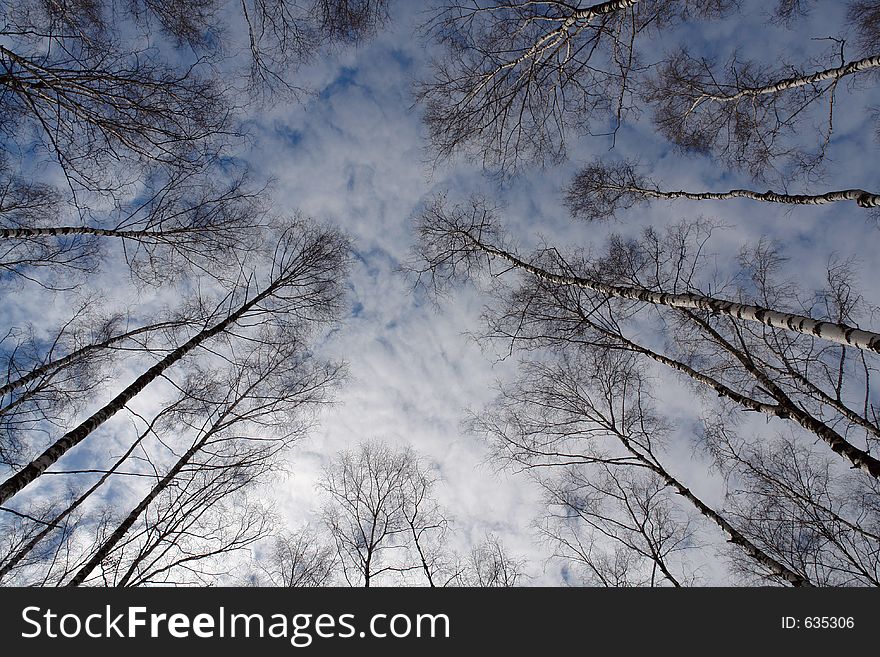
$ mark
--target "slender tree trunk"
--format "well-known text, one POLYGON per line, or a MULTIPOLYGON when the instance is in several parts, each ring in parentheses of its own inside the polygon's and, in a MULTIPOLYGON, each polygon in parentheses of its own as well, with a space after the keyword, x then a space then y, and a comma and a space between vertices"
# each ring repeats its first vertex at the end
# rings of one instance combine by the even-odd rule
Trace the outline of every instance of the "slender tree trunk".
POLYGON ((732 94, 704 94, 696 101, 695 105, 705 100, 710 100, 718 102, 728 102, 737 100, 744 97, 775 93, 805 86, 832 79, 836 80, 855 73, 880 67, 880 54, 849 62, 843 66, 831 68, 805 75, 791 77, 758 87, 749 87, 732 94))
POLYGON ((745 189, 734 189, 723 193, 712 192, 660 191, 662 190, 627 186, 615 186, 609 185, 610 188, 652 198, 669 199, 675 199, 682 198, 690 200, 725 200, 737 198, 746 198, 759 201, 776 203, 802 205, 820 205, 843 201, 855 201, 859 207, 868 208, 880 207, 880 195, 858 189, 839 190, 817 195, 794 195, 775 192, 771 190, 764 192, 757 192, 745 189))
POLYGON ((764 552, 745 537, 722 516, 696 496, 683 484, 656 461, 648 458, 633 446, 629 439, 620 433, 615 431, 616 435, 627 451, 646 467, 656 474, 678 493, 690 502, 698 511, 702 515, 718 526, 728 537, 730 542, 738 546, 750 557, 768 569, 775 575, 795 587, 808 587, 813 586, 807 579, 791 570, 783 564, 764 552))
POLYGON ((770 327, 786 329, 860 349, 869 350, 880 354, 880 334, 837 323, 818 320, 802 315, 781 312, 761 307, 691 293, 681 294, 659 292, 637 287, 611 285, 594 280, 552 273, 525 262, 514 255, 483 243, 462 229, 459 233, 463 235, 478 249, 500 258, 541 279, 555 284, 589 289, 609 297, 623 298, 687 310, 701 310, 759 323, 770 327))
MULTIPOLYGON (((685 486, 661 467, 651 463, 648 467, 664 480, 671 487, 679 494, 689 501, 702 515, 717 525, 728 537, 730 542, 738 546, 750 557, 768 569, 774 574, 795 587, 808 587, 813 586, 808 580, 788 568, 763 551, 744 536, 723 517, 697 497, 685 486)), ((644 463, 649 464, 648 460, 640 456, 644 463)), ((636 451, 630 450, 634 455, 636 451)))
POLYGON ((778 403, 774 404, 764 403, 735 391, 714 378, 701 373, 686 364, 642 346, 622 336, 592 324, 594 328, 610 338, 622 342, 628 349, 646 356, 685 375, 717 392, 719 397, 727 398, 749 411, 761 412, 767 415, 795 421, 801 426, 814 434, 828 444, 834 452, 848 459, 857 468, 876 478, 880 478, 880 461, 869 454, 846 441, 844 437, 805 411, 796 404, 764 373, 759 370, 712 328, 691 313, 686 314, 712 335, 719 345, 739 360, 748 373, 760 383, 778 403))
POLYGON ((64 435, 34 460, 0 485, 0 505, 5 502, 36 479, 70 449, 78 444, 121 409, 150 383, 203 342, 221 333, 237 321, 246 313, 275 292, 281 287, 285 279, 280 278, 225 319, 211 327, 203 330, 184 344, 167 355, 140 376, 112 400, 73 430, 64 435))
POLYGON ((739 361, 745 370, 775 399, 788 416, 804 428, 818 436, 836 453, 850 461, 853 466, 880 480, 880 460, 850 443, 842 436, 826 424, 816 418, 790 399, 785 393, 768 375, 755 365, 748 356, 729 342, 704 320, 689 312, 684 313, 709 334, 717 344, 739 361))
MULTIPOLYGON (((582 9, 576 10, 566 17, 561 17, 557 19, 561 24, 556 28, 539 37, 529 50, 515 59, 498 67, 498 71, 512 68, 518 64, 536 57, 542 52, 549 48, 555 48, 573 26, 579 23, 587 23, 600 16, 616 12, 636 4, 640 0, 610 0, 582 9)), ((493 76, 489 76, 486 82, 493 76)))
POLYGON ((211 428, 181 456, 175 464, 161 480, 155 484, 149 492, 118 526, 88 561, 65 586, 76 587, 83 583, 95 568, 102 563, 154 499, 170 485, 183 468, 206 443, 209 438, 213 435, 225 416, 224 413, 211 428))
POLYGON ((41 532, 36 535, 0 568, 0 581, 51 532, 58 526, 60 522, 80 506, 99 488, 104 484, 127 459, 147 434, 151 431, 153 426, 160 416, 157 416, 150 425, 101 478, 62 512, 54 517, 41 532))
POLYGON ((0 387, 0 398, 14 390, 25 385, 51 371, 59 369, 77 360, 92 351, 104 349, 120 341, 151 331, 180 326, 185 323, 169 321, 140 328, 113 336, 103 341, 85 346, 72 352, 66 356, 50 361, 22 376, 0 387))
POLYGON ((125 230, 105 229, 82 226, 61 226, 57 227, 24 227, 0 229, 0 239, 19 239, 46 236, 88 235, 132 239, 161 239, 185 233, 196 233, 200 230, 193 228, 178 228, 166 230, 125 230))

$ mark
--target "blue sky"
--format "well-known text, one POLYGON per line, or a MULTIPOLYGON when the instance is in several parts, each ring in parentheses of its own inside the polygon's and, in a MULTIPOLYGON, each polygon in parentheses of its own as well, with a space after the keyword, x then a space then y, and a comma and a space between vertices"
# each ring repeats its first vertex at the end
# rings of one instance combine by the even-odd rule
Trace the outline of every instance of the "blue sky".
MULTIPOLYGON (((319 345, 320 354, 348 361, 350 377, 336 394, 336 404, 322 412, 317 428, 290 455, 290 476, 263 490, 292 527, 316 520, 315 482, 330 455, 371 437, 413 447, 431 461, 443 478, 437 494, 455 522, 454 545, 463 552, 489 532, 498 535, 510 551, 527 559, 532 583, 557 585, 568 581, 564 564, 546 561, 549 549, 538 542, 531 523, 541 510, 539 490, 526 477, 499 471, 487 461, 486 447, 463 427, 467 409, 478 410, 495 398, 495 385, 516 375, 515 358, 504 359, 504 346, 479 345, 468 335, 479 331, 483 297, 469 286, 435 304, 399 269, 413 243, 413 214, 433 193, 446 192, 458 199, 477 191, 504 205, 506 227, 521 245, 533 245, 540 239, 559 245, 600 246, 611 231, 634 235, 646 226, 663 226, 682 217, 705 215, 730 226, 713 244, 722 271, 733 265, 724 258, 764 235, 785 245, 790 274, 808 288, 821 285, 827 260, 838 255, 858 264, 867 300, 880 304, 880 291, 875 283, 880 266, 877 229, 853 203, 795 209, 743 201, 696 205, 661 203, 630 209, 615 222, 588 225, 569 220, 560 192, 581 162, 597 157, 638 157, 646 171, 672 189, 715 190, 751 185, 747 177, 725 169, 707 157, 681 155, 652 130, 647 115, 622 129, 611 153, 608 139, 571 139, 570 160, 556 167, 532 168, 502 183, 463 158, 437 163, 429 149, 411 83, 425 74, 431 51, 414 29, 424 19, 422 2, 397 2, 392 5, 393 22, 371 42, 324 57, 300 71, 301 84, 317 91, 313 96, 261 110, 249 118, 254 140, 240 156, 250 162, 256 178, 273 177, 273 204, 279 212, 297 212, 339 225, 353 237, 355 254, 349 283, 349 311, 342 324, 319 345)), ((821 2, 797 32, 768 22, 764 3, 748 0, 739 18, 677 29, 700 52, 722 58, 734 50, 763 61, 775 61, 783 54, 795 63, 820 54, 824 46, 810 38, 829 36, 843 17, 842 2, 821 2)), ((842 89, 837 104, 831 165, 825 178, 811 186, 821 191, 841 187, 880 188, 873 120, 867 108, 880 105, 877 89, 842 89)), ((663 385, 663 400, 680 420, 682 438, 671 451, 675 469, 709 500, 720 503, 723 492, 689 441, 696 413, 689 390, 678 380, 663 385)), ((20 322, 67 310, 61 297, 37 303, 23 294, 6 297, 6 312, 20 322)), ((119 271, 109 267, 102 276, 108 304, 132 304, 131 291, 117 291, 112 281, 119 271)), ((160 384, 138 401, 142 411, 162 397, 160 384)), ((104 441, 125 442, 119 423, 102 432, 104 441)), ((64 460, 68 466, 90 455, 82 448, 64 460)), ((664 43, 652 44, 649 55, 662 58, 664 43)))
MULTIPOLYGON (((506 206, 505 223, 518 242, 529 246, 541 237, 561 245, 600 245, 609 231, 635 234, 646 225, 661 226, 682 217, 706 215, 730 226, 715 242, 721 269, 734 265, 724 262, 724 254, 737 253, 741 245, 765 236, 785 244, 791 270, 807 287, 820 285, 827 259, 839 253, 856 256, 869 299, 880 301, 873 279, 880 260, 875 244, 876 230, 852 204, 793 209, 744 201, 698 205, 659 203, 622 213, 621 221, 592 226, 571 221, 561 203, 561 189, 581 162, 596 156, 638 157, 647 172, 673 189, 716 189, 750 185, 747 177, 719 166, 707 157, 683 157, 651 129, 646 116, 622 129, 613 152, 605 139, 571 139, 570 161, 555 167, 529 170, 502 185, 462 158, 436 165, 426 144, 418 107, 413 107, 411 80, 424 74, 429 51, 413 31, 422 18, 415 2, 396 5, 394 24, 373 42, 308 71, 319 96, 303 106, 280 107, 259 120, 260 138, 255 148, 269 173, 278 178, 277 201, 339 223, 355 237, 357 254, 351 282, 353 312, 343 328, 334 333, 325 348, 350 362, 351 379, 339 393, 339 405, 325 413, 313 438, 295 456, 294 476, 277 495, 292 519, 309 516, 314 476, 326 454, 369 436, 410 444, 434 461, 445 479, 440 496, 456 519, 461 547, 486 531, 497 532, 513 551, 528 556, 534 583, 563 583, 561 563, 544 564, 548 548, 537 543, 530 522, 540 512, 539 493, 526 477, 497 472, 485 462, 485 447, 461 426, 465 408, 478 410, 494 397, 494 382, 511 378, 516 370, 513 359, 498 362, 499 353, 483 352, 466 334, 478 330, 482 301, 472 288, 460 289, 437 308, 412 291, 411 282, 395 269, 412 244, 411 219, 419 204, 437 191, 460 199, 477 190, 506 206), (296 140, 276 140, 278 135, 296 135, 296 140)), ((843 14, 838 3, 822 3, 798 32, 768 22, 764 3, 746 2, 741 16, 722 21, 679 28, 680 35, 722 59, 734 49, 760 60, 773 61, 782 54, 796 63, 818 54, 825 47, 809 38, 829 35, 843 14)), ((866 106, 880 102, 875 90, 844 92, 838 100, 831 168, 816 188, 877 187, 877 167, 870 164, 877 147, 866 106)), ((675 468, 710 500, 720 504, 723 492, 693 449, 695 413, 691 393, 678 381, 668 381, 663 396, 683 425, 683 437, 674 450, 675 468)), ((664 44, 657 43, 655 54, 659 60, 664 44)))

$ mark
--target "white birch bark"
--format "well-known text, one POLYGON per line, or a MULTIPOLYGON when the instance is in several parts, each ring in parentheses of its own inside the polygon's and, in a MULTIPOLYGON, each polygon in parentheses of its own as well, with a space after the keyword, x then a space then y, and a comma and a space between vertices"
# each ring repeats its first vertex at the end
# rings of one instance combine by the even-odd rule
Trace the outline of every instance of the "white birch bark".
POLYGON ((767 375, 757 368, 740 352, 731 345, 706 322, 688 313, 690 317, 708 331, 721 347, 725 349, 739 360, 748 373, 764 386, 777 403, 773 404, 764 403, 733 390, 716 379, 702 373, 681 362, 658 353, 623 336, 594 325, 592 326, 611 339, 620 341, 633 351, 644 355, 691 378, 695 381, 714 390, 717 394, 738 404, 746 410, 763 413, 769 416, 795 421, 805 429, 813 433, 829 446, 834 452, 849 460, 853 466, 874 477, 880 479, 880 460, 848 442, 842 435, 795 404, 767 375))
POLYGON ((651 198, 665 199, 712 200, 727 200, 737 198, 746 198, 759 201, 776 203, 802 205, 820 205, 843 201, 855 201, 858 206, 864 208, 875 208, 880 207, 880 195, 859 189, 838 190, 816 195, 798 195, 779 193, 769 190, 765 192, 760 192, 744 189, 733 189, 726 192, 707 192, 663 191, 655 189, 627 186, 606 185, 606 187, 617 191, 626 192, 651 198))
POLYGON ((468 232, 460 229, 462 234, 478 249, 508 262, 518 268, 528 272, 541 279, 552 283, 589 289, 609 297, 623 298, 676 308, 691 310, 702 310, 743 320, 755 322, 774 328, 786 329, 859 349, 880 353, 880 334, 841 324, 814 319, 807 316, 777 311, 770 309, 692 293, 665 293, 637 287, 611 285, 598 281, 572 276, 552 273, 525 262, 514 255, 483 243, 468 232))
POLYGON ((161 239, 187 233, 198 233, 201 229, 191 228, 178 228, 166 230, 148 230, 144 231, 104 229, 82 226, 62 226, 60 227, 25 227, 0 229, 0 239, 21 239, 45 236, 87 235, 133 239, 161 239))
POLYGON ((208 339, 223 332, 249 311, 281 288, 286 281, 286 277, 278 279, 260 293, 222 321, 200 332, 184 344, 168 354, 136 379, 112 400, 77 427, 60 438, 39 456, 5 481, 0 487, 0 504, 4 503, 40 476, 45 470, 119 411, 149 384, 203 342, 208 339))
POLYGON ((20 377, 7 383, 0 387, 0 397, 37 379, 47 373, 66 366, 84 356, 90 352, 107 348, 116 343, 147 332, 180 326, 180 322, 171 321, 136 329, 113 336, 103 341, 82 347, 61 358, 49 361, 20 377))
POLYGON ((709 100, 722 103, 734 101, 749 96, 756 96, 766 94, 770 94, 801 87, 832 79, 836 80, 855 73, 880 67, 880 55, 875 55, 853 61, 839 67, 829 68, 806 75, 787 78, 773 83, 758 87, 748 87, 731 94, 702 94, 698 100, 694 103, 694 107, 705 100, 709 100))

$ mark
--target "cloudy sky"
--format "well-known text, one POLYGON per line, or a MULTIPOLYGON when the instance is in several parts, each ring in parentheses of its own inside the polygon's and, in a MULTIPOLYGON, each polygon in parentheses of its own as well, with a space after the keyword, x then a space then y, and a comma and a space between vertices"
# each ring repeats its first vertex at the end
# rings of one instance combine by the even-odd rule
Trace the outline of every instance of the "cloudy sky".
MULTIPOLYGON (((380 437, 394 443, 411 444, 436 464, 444 479, 439 495, 456 520, 461 546, 491 531, 502 537, 511 550, 529 558, 533 582, 553 584, 562 582, 559 564, 544 567, 545 548, 535 542, 530 522, 540 512, 538 492, 525 477, 496 472, 485 460, 484 445, 460 426, 466 408, 477 410, 493 398, 495 381, 509 379, 515 371, 514 359, 498 361, 504 347, 482 352, 467 333, 478 330, 482 301, 472 288, 460 289, 436 307, 397 270, 412 244, 412 215, 436 191, 461 199, 476 190, 506 205, 505 222, 518 242, 528 246, 540 237, 557 244, 600 244, 609 232, 635 233, 646 225, 662 225, 682 217, 704 214, 730 226, 713 245, 721 253, 736 253, 741 245, 765 236, 785 244, 791 270, 807 286, 819 287, 829 257, 856 257, 869 300, 880 301, 874 280, 880 264, 876 229, 852 203, 793 209, 743 201, 690 205, 663 202, 622 213, 623 221, 600 225, 572 222, 561 204, 561 190, 579 163, 597 156, 638 157, 650 175, 674 189, 716 190, 749 185, 750 181, 702 157, 682 157, 649 128, 647 117, 623 129, 611 154, 606 138, 571 140, 570 162, 544 170, 533 168, 502 185, 462 159, 436 164, 426 143, 418 106, 414 106, 411 83, 425 74, 429 50, 414 29, 425 17, 419 2, 398 2, 393 7, 394 23, 373 42, 303 71, 318 96, 300 105, 290 104, 259 116, 253 162, 278 180, 275 196, 281 207, 299 208, 309 215, 337 222, 356 239, 356 259, 350 282, 352 312, 324 347, 349 362, 351 378, 337 395, 338 405, 323 415, 320 428, 294 455, 293 475, 276 494, 294 524, 314 510, 313 482, 325 455, 365 438, 380 437)), ((844 17, 842 3, 823 2, 796 32, 769 22, 765 2, 746 2, 740 18, 679 28, 699 52, 724 57, 737 47, 743 55, 765 61, 804 61, 825 51, 825 43, 810 39, 835 34, 844 17)), ((880 104, 875 91, 858 89, 852 95, 844 89, 837 103, 831 168, 817 188, 878 187, 877 169, 866 155, 877 152, 868 106, 880 104)), ((684 434, 675 467, 715 502, 721 492, 706 482, 706 466, 694 460, 687 433, 694 409, 687 389, 671 381, 664 396, 680 416, 684 434)), ((662 42, 649 52, 662 57, 662 42)))
MULTIPOLYGON (((505 357, 505 345, 477 345, 470 335, 480 330, 479 314, 486 300, 472 287, 463 287, 442 300, 429 299, 400 269, 413 243, 413 214, 435 193, 442 192, 457 200, 477 191, 505 207, 504 224, 524 249, 542 240, 562 246, 600 246, 612 231, 635 236, 641 229, 703 214, 728 226, 713 243, 719 270, 728 270, 741 246, 765 236, 785 246, 787 273, 808 289, 821 287, 828 260, 841 257, 856 267, 867 301, 880 305, 878 231, 859 208, 849 203, 795 209, 745 201, 698 204, 660 202, 621 213, 617 221, 593 224, 572 221, 562 204, 562 189, 582 162, 598 157, 638 158, 646 172, 670 189, 719 190, 754 186, 748 178, 727 170, 706 157, 681 155, 652 130, 647 114, 622 128, 611 152, 608 138, 570 139, 568 162, 548 168, 531 167, 503 183, 464 158, 437 163, 428 145, 412 83, 427 75, 432 48, 419 37, 417 26, 426 20, 426 2, 392 1, 392 22, 370 42, 317 60, 300 72, 299 84, 315 90, 315 96, 261 110, 249 118, 252 140, 243 157, 250 162, 256 178, 274 178, 273 199, 277 212, 297 212, 339 225, 354 239, 355 255, 349 282, 349 313, 319 347, 321 354, 347 361, 350 375, 310 436, 291 453, 290 476, 268 490, 292 528, 316 519, 315 482, 329 455, 376 437, 397 445, 411 445, 435 466, 443 479, 437 494, 454 520, 456 547, 463 551, 490 532, 500 537, 511 552, 527 559, 532 584, 564 584, 562 564, 546 561, 549 549, 538 542, 531 523, 541 511, 539 490, 526 477, 499 471, 486 461, 487 448, 461 425, 469 409, 478 411, 495 397, 495 385, 516 375, 516 357, 505 357)), ((668 43, 686 40, 697 52, 723 60, 734 51, 761 61, 805 62, 826 52, 827 42, 815 40, 843 32, 845 3, 825 0, 793 30, 769 20, 766 1, 745 0, 739 17, 677 28, 668 43)), ((791 184, 793 193, 855 187, 870 190, 880 189, 871 107, 880 107, 876 88, 840 88, 836 103, 831 165, 821 182, 791 184)), ((692 393, 676 378, 661 385, 661 400, 680 424, 670 467, 709 502, 720 503, 722 491, 693 447, 697 414, 692 393)), ((37 302, 27 294, 6 295, 4 310, 21 323, 53 314, 59 323, 70 311, 62 302, 37 302)), ((122 292, 117 300, 112 267, 101 280, 107 303, 131 303, 122 292)), ((660 61, 666 46, 661 42, 646 46, 646 60, 660 61)), ((144 289, 139 304, 161 303, 161 296, 144 289)), ((140 402, 162 399, 160 384, 140 402)), ((83 445, 75 458, 88 462, 90 449, 83 445)), ((44 492, 53 482, 39 482, 44 492)))

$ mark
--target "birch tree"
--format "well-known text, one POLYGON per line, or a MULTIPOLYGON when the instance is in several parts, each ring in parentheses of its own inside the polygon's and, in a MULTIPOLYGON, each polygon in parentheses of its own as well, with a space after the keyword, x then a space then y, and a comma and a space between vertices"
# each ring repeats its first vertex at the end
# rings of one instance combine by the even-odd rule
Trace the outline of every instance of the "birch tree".
POLYGON ((43 581, 47 581, 55 574, 45 565, 53 562, 47 556, 72 541, 74 534, 78 534, 85 523, 83 512, 90 500, 105 492, 104 484, 112 483, 111 479, 119 473, 129 476, 138 476, 134 473, 126 472, 123 468, 131 464, 133 454, 139 450, 143 451, 142 445, 168 417, 192 400, 195 389, 183 389, 179 398, 169 403, 151 419, 126 448, 122 454, 103 470, 96 468, 87 473, 79 471, 65 474, 100 474, 99 478, 84 490, 76 492, 72 500, 63 500, 63 504, 55 504, 50 510, 38 515, 30 504, 28 509, 31 523, 15 527, 21 533, 15 542, 11 541, 0 557, 0 582, 14 571, 41 571, 40 576, 43 581))
POLYGON ((823 311, 825 319, 808 319, 808 313, 787 313, 792 322, 772 325, 765 313, 800 296, 793 283, 775 280, 780 255, 765 243, 743 255, 741 280, 750 285, 732 289, 742 300, 722 311, 700 287, 712 285, 712 278, 700 283, 711 227, 689 221, 670 228, 666 235, 647 230, 640 241, 612 238, 604 255, 588 258, 579 252, 565 259, 557 248, 543 248, 525 260, 513 254, 484 204, 474 203, 446 212, 442 205, 430 205, 420 218, 421 241, 413 268, 427 276, 426 284, 438 286, 477 276, 480 269, 491 271, 493 258, 522 275, 522 287, 501 298, 494 312, 488 313, 489 334, 510 340, 561 345, 574 341, 633 351, 686 377, 741 409, 792 422, 824 442, 834 452, 870 477, 880 477, 880 465, 871 452, 878 433, 870 380, 876 364, 868 341, 860 348, 821 334, 822 330, 804 332, 802 321, 842 327, 866 310, 845 267, 829 268, 827 289, 807 301, 809 312, 823 311), (664 349, 637 337, 643 333, 625 323, 651 316, 660 320, 656 329, 673 337, 664 349), (758 308, 751 301, 762 301, 761 309, 751 316, 745 308, 758 308))
POLYGON ((256 290, 257 274, 249 275, 226 298, 206 320, 202 329, 146 370, 111 400, 76 427, 59 438, 40 455, 7 479, 0 487, 0 503, 4 503, 32 482, 69 450, 81 442, 119 411, 149 384, 203 343, 237 326, 248 325, 282 326, 286 320, 309 318, 321 321, 333 316, 338 306, 340 285, 347 253, 347 245, 343 237, 333 230, 313 227, 300 222, 292 225, 280 236, 267 282, 256 290))
POLYGON ((793 205, 820 205, 842 202, 854 202, 858 207, 875 210, 880 206, 880 195, 858 188, 837 190, 816 194, 793 194, 771 191, 760 192, 748 189, 733 189, 722 192, 691 191, 662 189, 661 185, 639 172, 636 164, 630 160, 612 164, 594 161, 581 169, 565 190, 565 202, 574 217, 593 221, 615 217, 618 211, 646 204, 655 199, 670 200, 682 199, 691 201, 745 199, 763 202, 793 205))
POLYGON ((486 167, 513 170, 530 161, 552 163, 565 157, 568 134, 614 134, 637 104, 636 92, 645 67, 637 46, 642 39, 685 18, 703 19, 723 15, 737 3, 723 0, 683 0, 679 2, 619 0, 584 5, 553 1, 531 2, 452 2, 438 8, 424 28, 427 37, 443 46, 443 54, 434 61, 431 75, 418 86, 417 94, 424 107, 424 118, 432 145, 441 158, 462 151, 477 156, 486 167))
POLYGON ((84 472, 101 477, 58 514, 25 545, 6 557, 0 577, 18 568, 17 581, 34 576, 35 571, 50 582, 72 585, 101 582, 106 585, 131 586, 168 581, 210 583, 223 572, 211 570, 219 559, 247 549, 273 530, 274 521, 268 510, 248 494, 257 483, 280 471, 285 451, 309 429, 313 410, 326 400, 329 389, 340 380, 341 365, 317 360, 305 351, 306 340, 315 330, 307 325, 298 332, 287 330, 275 339, 262 332, 243 345, 225 347, 227 366, 194 368, 176 387, 178 394, 147 425, 109 468, 67 472, 81 479, 84 472), (71 556, 60 566, 37 558, 53 541, 66 541, 71 556), (52 536, 73 513, 78 514, 78 523, 67 535, 52 536), (133 494, 143 496, 128 512, 119 500, 133 498, 133 494), (108 497, 118 500, 110 510, 95 505, 108 497))
POLYGON ((458 268, 469 268, 482 254, 497 258, 548 282, 553 284, 583 288, 607 296, 682 309, 703 310, 712 313, 814 336, 837 343, 880 353, 880 334, 828 320, 818 320, 801 314, 781 312, 769 308, 734 302, 693 292, 656 291, 636 285, 615 285, 604 281, 598 276, 592 278, 561 274, 530 264, 511 251, 483 239, 484 232, 492 239, 494 211, 479 199, 472 200, 470 206, 456 206, 447 214, 440 199, 432 203, 422 215, 419 231, 423 239, 423 247, 420 255, 428 265, 425 271, 433 272, 438 269, 451 269, 454 277, 458 268))
MULTIPOLYGON (((744 534, 794 571, 820 586, 878 586, 878 570, 880 566, 877 494, 876 483, 843 468, 816 449, 789 432, 780 432, 775 435, 748 436, 746 428, 716 416, 705 420, 705 444, 718 469, 729 479, 740 483, 728 493, 727 512, 744 534)), ((753 564, 735 559, 735 569, 747 577, 755 577, 753 564)))
MULTIPOLYGON (((264 536, 271 524, 263 519, 255 525, 247 515, 244 527, 232 525, 233 535, 206 541, 195 528, 215 503, 245 489, 277 468, 277 459, 306 429, 302 412, 324 401, 328 388, 339 377, 339 365, 309 362, 297 340, 284 344, 258 344, 232 368, 231 379, 215 387, 220 397, 201 400, 202 411, 191 418, 176 416, 181 427, 195 429, 192 443, 173 463, 68 581, 67 586, 76 586, 88 581, 92 572, 107 561, 120 550, 131 552, 133 539, 139 547, 114 584, 125 586, 154 581, 157 573, 167 573, 177 566, 177 562, 167 563, 169 551, 180 554, 186 564, 195 560, 183 541, 195 535, 213 547, 212 556, 218 553, 217 541, 223 546, 222 551, 243 549, 264 536), (141 517, 147 521, 141 531, 131 532, 141 517), (160 510, 154 521, 148 511, 157 505, 160 510), (163 508, 162 500, 167 498, 168 508, 163 508)), ((226 520, 218 517, 216 523, 218 533, 226 524, 226 520)))
POLYGON ((294 78, 298 65, 338 43, 352 43, 368 36, 388 17, 385 0, 290 2, 246 1, 227 12, 217 0, 201 0, 181 12, 152 0, 139 0, 117 7, 108 1, 47 3, 36 0, 11 0, 2 3, 4 44, 0 56, 0 268, 53 289, 69 284, 40 276, 41 270, 66 275, 96 271, 102 246, 115 241, 138 279, 150 284, 234 262, 255 246, 264 226, 263 184, 249 185, 235 158, 244 142, 245 108, 257 98, 268 99, 283 91, 303 92, 294 78))
POLYGON ((349 586, 369 587, 391 575, 402 577, 420 572, 429 586, 438 585, 436 566, 438 560, 431 551, 432 542, 439 541, 448 522, 432 498, 433 476, 411 449, 396 450, 381 442, 362 443, 355 451, 345 451, 337 455, 325 469, 318 487, 326 496, 323 512, 323 522, 335 543, 343 578, 349 586))
POLYGON ((874 520, 871 499, 878 478, 874 454, 878 433, 875 392, 871 384, 877 365, 873 352, 727 315, 657 303, 614 291, 623 288, 666 290, 676 294, 728 292, 740 300, 777 308, 801 299, 802 309, 841 323, 869 314, 846 263, 828 267, 826 288, 809 295, 779 276, 780 252, 764 241, 742 251, 738 273, 725 278, 706 270, 714 227, 704 222, 682 222, 661 233, 648 229, 638 240, 613 236, 602 252, 563 252, 548 245, 527 256, 513 255, 510 240, 477 202, 448 212, 431 205, 420 217, 421 242, 414 265, 426 284, 441 292, 455 282, 469 281, 487 289, 495 300, 487 307, 481 340, 503 343, 526 358, 520 383, 503 389, 499 404, 477 418, 474 427, 494 442, 497 456, 513 468, 532 472, 544 485, 551 511, 540 527, 560 553, 586 567, 586 581, 605 584, 690 583, 694 574, 675 553, 691 544, 686 530, 697 516, 732 544, 734 572, 791 585, 874 582, 877 545, 870 536, 874 520), (639 371, 684 377, 703 411, 735 428, 756 414, 765 418, 767 432, 791 437, 764 451, 704 435, 693 439, 715 455, 719 471, 751 485, 733 494, 730 507, 712 508, 663 462, 668 428, 653 418, 639 371), (845 471, 840 487, 829 483, 845 471), (671 506, 670 494, 683 500, 671 506))
POLYGON ((94 273, 99 269, 100 255, 109 246, 117 246, 136 282, 154 285, 204 274, 222 276, 242 265, 246 253, 260 248, 264 229, 268 227, 264 190, 252 185, 243 171, 222 175, 210 168, 196 171, 174 167, 163 167, 149 172, 137 198, 129 202, 120 202, 117 208, 90 222, 83 223, 74 211, 41 217, 35 207, 23 217, 0 212, 0 242, 5 246, 0 266, 22 277, 32 279, 35 267, 48 266, 66 273, 65 280, 72 281, 80 271, 94 273))
POLYGON ((334 2, 320 0, 310 3, 250 1, 240 3, 237 16, 214 0, 201 0, 183 12, 151 0, 139 0, 118 8, 108 2, 45 3, 34 0, 10 0, 3 3, 5 44, 0 51, 0 109, 2 134, 25 149, 29 137, 38 140, 63 171, 71 192, 87 190, 108 193, 136 177, 137 165, 148 162, 197 165, 217 155, 237 130, 236 106, 243 100, 231 84, 244 68, 250 94, 298 88, 292 76, 299 64, 330 44, 368 34, 384 13, 384 1, 334 2), (243 58, 228 55, 242 50, 250 56, 243 58))
MULTIPOLYGON (((25 238, 16 242, 0 241, 0 272, 21 276, 48 288, 71 288, 70 283, 51 283, 35 276, 35 272, 45 269, 55 272, 73 273, 94 271, 97 259, 96 246, 86 238, 78 236, 70 236, 55 240, 29 239, 25 238)), ((57 221, 63 212, 63 198, 57 189, 50 185, 29 181, 14 171, 9 159, 0 154, 0 224, 3 228, 57 221)))
POLYGON ((491 440, 494 458, 511 469, 530 473, 544 490, 549 513, 538 525, 558 556, 581 565, 586 582, 609 586, 632 585, 686 585, 697 581, 697 571, 691 561, 702 541, 696 515, 743 554, 739 561, 754 561, 752 572, 760 572, 765 580, 797 586, 808 586, 812 581, 762 549, 721 512, 706 503, 664 463, 676 427, 656 410, 650 380, 639 372, 635 355, 585 345, 566 350, 548 362, 529 360, 523 367, 519 381, 502 389, 498 402, 474 420, 474 428, 491 440))
POLYGON ((770 176, 786 178, 786 171, 813 171, 824 161, 833 130, 835 91, 852 77, 868 73, 880 67, 880 54, 874 52, 857 59, 845 59, 842 41, 836 40, 840 47, 831 66, 808 70, 803 66, 786 65, 780 68, 752 61, 741 61, 734 57, 723 65, 681 49, 669 57, 646 85, 645 98, 652 108, 656 125, 661 134, 686 151, 711 152, 732 169, 745 170, 758 179, 770 176), (822 102, 826 103, 824 127, 815 145, 800 144, 795 138, 802 130, 807 111, 822 102))
POLYGON ((75 309, 73 316, 46 338, 47 327, 26 326, 13 328, 0 343, 0 352, 6 375, 6 383, 0 386, 0 453, 3 465, 20 468, 22 455, 31 451, 43 435, 64 426, 70 416, 79 412, 93 400, 110 378, 108 371, 111 365, 120 366, 121 354, 130 355, 160 350, 175 339, 173 335, 197 320, 182 308, 151 324, 145 323, 139 326, 131 315, 101 312, 97 299, 88 299, 75 309))

